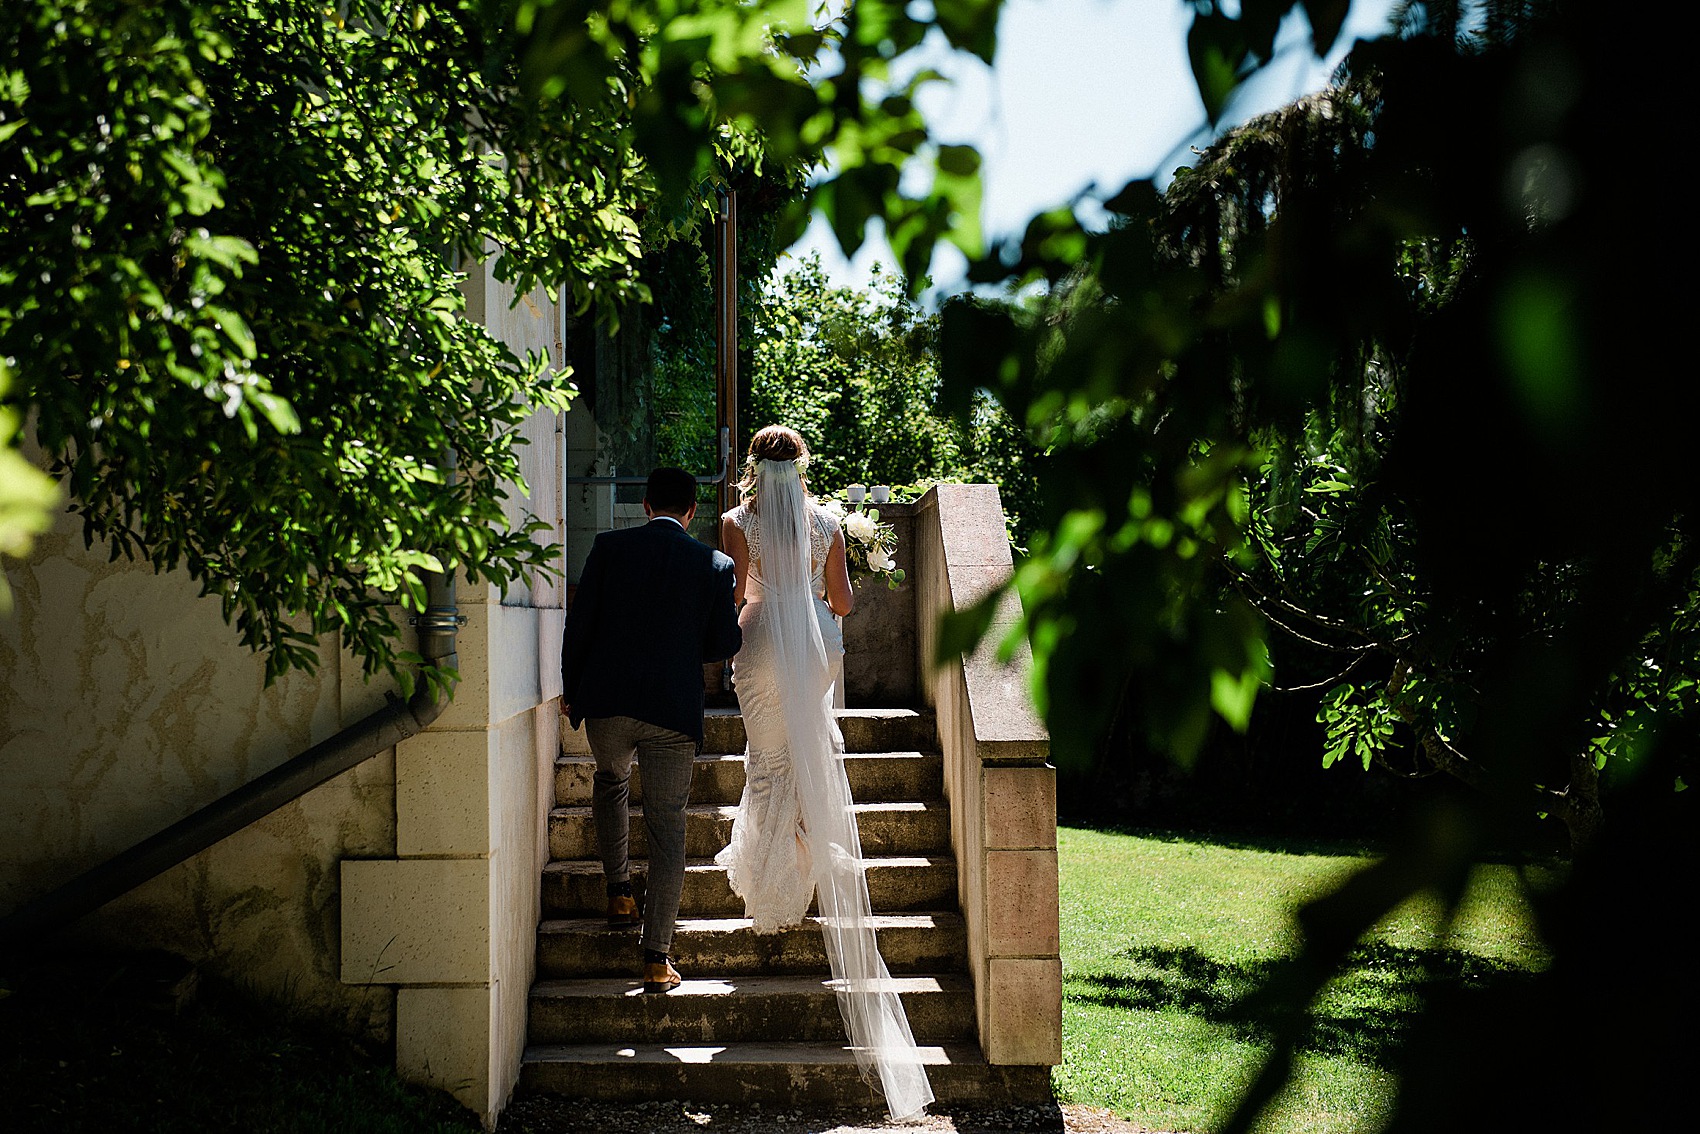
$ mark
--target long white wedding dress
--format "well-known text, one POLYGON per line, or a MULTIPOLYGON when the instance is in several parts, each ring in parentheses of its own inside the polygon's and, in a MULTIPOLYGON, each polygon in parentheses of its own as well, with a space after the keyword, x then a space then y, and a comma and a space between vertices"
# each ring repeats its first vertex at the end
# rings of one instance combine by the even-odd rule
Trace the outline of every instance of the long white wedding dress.
POLYGON ((839 520, 806 497, 795 462, 758 461, 754 506, 741 505, 728 514, 749 545, 749 565, 741 617, 743 647, 734 660, 734 683, 747 733, 746 782, 728 846, 717 856, 758 932, 771 933, 801 923, 815 895, 837 1000, 863 1077, 878 1085, 895 1120, 918 1115, 934 1097, 902 1005, 877 947, 858 832, 843 762, 843 740, 832 713, 831 690, 843 662, 842 635, 822 595, 825 566, 839 520))

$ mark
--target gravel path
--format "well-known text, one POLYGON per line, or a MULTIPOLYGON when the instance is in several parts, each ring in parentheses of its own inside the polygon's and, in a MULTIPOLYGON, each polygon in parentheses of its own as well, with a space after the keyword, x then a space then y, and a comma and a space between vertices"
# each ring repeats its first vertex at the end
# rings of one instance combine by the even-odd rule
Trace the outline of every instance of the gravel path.
POLYGON ((863 1109, 826 1112, 807 1112, 769 1107, 656 1102, 623 1105, 595 1103, 549 1095, 517 1096, 502 1116, 497 1134, 776 1134, 1153 1134, 1095 1107, 1050 1104, 979 1110, 956 1108, 950 1113, 929 1114, 914 1123, 893 1123, 880 1111, 863 1109))

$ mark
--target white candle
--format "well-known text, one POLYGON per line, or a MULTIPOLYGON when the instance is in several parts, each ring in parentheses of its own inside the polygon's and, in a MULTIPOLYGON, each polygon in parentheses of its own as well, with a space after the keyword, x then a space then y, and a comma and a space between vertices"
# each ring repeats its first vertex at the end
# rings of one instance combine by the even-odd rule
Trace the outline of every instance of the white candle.
POLYGON ((890 500, 890 490, 889 486, 883 485, 876 485, 872 487, 871 496, 872 501, 877 504, 888 503, 890 500))
POLYGON ((847 493, 848 500, 853 504, 861 504, 867 495, 867 490, 864 485, 857 483, 848 486, 847 493))

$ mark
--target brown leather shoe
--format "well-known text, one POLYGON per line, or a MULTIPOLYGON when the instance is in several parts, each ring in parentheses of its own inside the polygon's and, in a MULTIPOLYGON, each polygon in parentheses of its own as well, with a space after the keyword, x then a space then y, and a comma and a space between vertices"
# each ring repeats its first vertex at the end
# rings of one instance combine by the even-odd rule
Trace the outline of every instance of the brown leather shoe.
POLYGON ((680 985, 682 978, 669 960, 660 962, 645 964, 643 975, 643 990, 645 994, 664 993, 680 985))
POLYGON ((616 895, 608 898, 607 915, 607 925, 615 927, 635 926, 641 924, 642 916, 634 897, 629 895, 616 895))

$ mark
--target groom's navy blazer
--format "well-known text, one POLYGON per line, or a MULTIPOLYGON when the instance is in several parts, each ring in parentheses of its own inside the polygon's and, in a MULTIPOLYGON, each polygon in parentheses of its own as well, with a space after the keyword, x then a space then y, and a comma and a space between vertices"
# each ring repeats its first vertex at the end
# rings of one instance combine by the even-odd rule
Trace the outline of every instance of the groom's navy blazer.
POLYGON ((703 740, 704 663, 733 657, 743 642, 734 601, 734 565, 729 557, 695 540, 671 519, 657 518, 642 527, 603 532, 596 537, 566 618, 562 656, 563 694, 574 728, 585 718, 627 716, 703 740))

